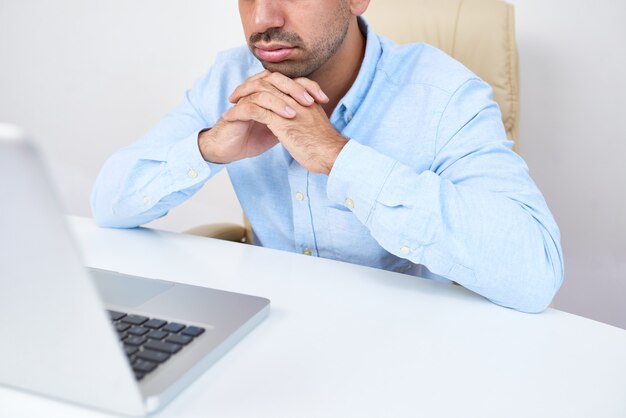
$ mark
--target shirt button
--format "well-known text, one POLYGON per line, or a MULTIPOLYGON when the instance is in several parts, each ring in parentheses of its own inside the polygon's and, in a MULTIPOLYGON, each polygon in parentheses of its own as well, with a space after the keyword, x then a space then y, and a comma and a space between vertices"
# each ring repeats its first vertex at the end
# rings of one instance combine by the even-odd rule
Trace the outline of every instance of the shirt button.
POLYGON ((150 201, 150 198, 148 196, 144 196, 143 199, 143 203, 147 205, 150 201))
POLYGON ((345 201, 345 205, 350 208, 354 208, 355 206, 354 202, 351 198, 347 198, 345 201))
POLYGON ((353 117, 351 113, 348 113, 347 118, 348 122, 349 122, 351 121, 353 117))
POLYGON ((297 192, 295 195, 296 200, 301 201, 305 200, 304 199, 304 194, 300 192, 297 192))
POLYGON ((188 174, 187 172, 188 177, 193 179, 197 178, 198 174, 197 173, 194 169, 189 169, 188 174))
POLYGON ((402 246, 400 249, 400 252, 405 255, 410 253, 410 247, 406 246, 402 246))
POLYGON ((312 254, 312 251, 308 248, 306 248, 303 250, 303 254, 309 256, 313 255, 312 254))

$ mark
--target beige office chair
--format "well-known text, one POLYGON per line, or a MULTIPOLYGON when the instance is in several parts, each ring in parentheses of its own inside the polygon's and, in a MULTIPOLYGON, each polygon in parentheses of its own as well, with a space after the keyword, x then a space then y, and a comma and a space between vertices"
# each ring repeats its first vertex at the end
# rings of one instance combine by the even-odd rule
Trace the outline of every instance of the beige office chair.
MULTIPOLYGON (((425 42, 442 50, 461 62, 493 87, 495 101, 499 104, 508 138, 514 142, 514 149, 517 151, 519 107, 519 76, 514 21, 514 9, 512 5, 499 0, 372 0, 365 17, 377 32, 399 43, 425 42)), ((232 224, 215 224, 205 225, 185 231, 190 234, 251 243, 251 232, 249 222, 244 217, 244 226, 232 224)))
POLYGON ((494 91, 494 99, 499 104, 508 138, 517 144, 519 111, 519 81, 518 56, 515 38, 514 6, 499 0, 372 0, 365 17, 377 32, 399 43, 424 42, 439 48, 462 63, 490 85, 494 91))

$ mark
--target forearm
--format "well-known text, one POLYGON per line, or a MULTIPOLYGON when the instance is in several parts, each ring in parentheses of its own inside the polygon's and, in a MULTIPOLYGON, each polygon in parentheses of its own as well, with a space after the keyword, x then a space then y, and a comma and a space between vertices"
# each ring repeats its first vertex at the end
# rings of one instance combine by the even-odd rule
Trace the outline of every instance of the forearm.
POLYGON ((222 165, 209 163, 202 158, 198 142, 198 132, 215 125, 224 111, 226 105, 220 98, 229 82, 223 76, 230 73, 212 68, 187 91, 181 103, 166 115, 147 133, 140 139, 111 156, 104 165, 94 187, 91 200, 92 210, 96 220, 101 226, 118 227, 132 227, 140 225, 165 215, 170 209, 184 201, 201 188, 204 183, 221 169, 222 165))
POLYGON ((183 202, 201 188, 203 184, 219 170, 220 166, 204 162, 197 149, 197 134, 192 134, 181 140, 164 143, 149 134, 138 142, 119 151, 107 160, 98 177, 91 196, 92 212, 97 223, 102 226, 123 228, 138 226, 163 216, 172 208, 183 202))
MULTIPOLYGON (((521 203, 502 195, 474 187, 458 186, 429 171, 420 174, 413 185, 420 192, 405 199, 401 203, 390 196, 394 194, 392 190, 380 194, 375 209, 367 222, 373 236, 385 247, 417 264, 424 264, 434 273, 448 278, 472 290, 501 305, 528 312, 539 312, 547 307, 561 284, 562 272, 558 233, 548 213, 540 213, 537 219, 531 214, 539 207, 528 201, 521 203)), ((406 167, 401 167, 391 173, 389 181, 406 174, 406 167)))
MULTIPOLYGON (((494 185, 484 178, 479 181, 458 181, 432 171, 417 172, 372 149, 350 141, 329 179, 328 192, 331 200, 346 205, 369 230, 380 245, 392 254, 426 266, 434 273, 455 281, 499 304, 528 312, 537 312, 546 308, 562 281, 562 265, 558 230, 540 194, 530 179, 523 174, 523 166, 501 174, 494 185), (500 185, 507 183, 512 185, 508 191, 500 185)), ((516 164, 512 155, 510 164, 516 164)))

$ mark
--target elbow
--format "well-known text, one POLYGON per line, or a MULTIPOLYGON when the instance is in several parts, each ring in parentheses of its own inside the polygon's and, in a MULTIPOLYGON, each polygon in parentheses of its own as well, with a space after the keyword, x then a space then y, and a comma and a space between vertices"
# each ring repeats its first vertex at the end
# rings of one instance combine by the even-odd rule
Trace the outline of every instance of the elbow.
POLYGON ((101 199, 99 191, 97 184, 93 189, 91 194, 90 203, 92 216, 96 224, 100 227, 112 227, 114 223, 113 217, 111 216, 113 213, 112 209, 109 204, 108 204, 101 199))
POLYGON ((112 228, 131 228, 139 226, 141 224, 135 222, 132 218, 119 213, 116 209, 113 199, 107 198, 106 194, 99 193, 97 186, 93 191, 91 197, 91 210, 94 221, 99 227, 112 228))
POLYGON ((511 307, 519 311, 531 314, 538 314, 543 312, 549 308, 558 290, 558 289, 551 286, 542 286, 542 287, 534 289, 534 291, 524 295, 518 300, 511 307))
POLYGON ((561 286, 564 279, 562 266, 558 271, 551 275, 543 281, 543 286, 541 286, 535 298, 535 302, 530 304, 528 312, 531 313, 540 313, 549 308, 561 286))
POLYGON ((138 225, 129 225, 127 221, 121 217, 115 215, 113 210, 109 207, 104 207, 101 205, 97 206, 92 204, 92 215, 95 222, 99 227, 110 228, 130 228, 138 225))
POLYGON ((132 217, 127 217, 116 215, 112 209, 107 208, 105 209, 92 207, 92 215, 96 224, 100 227, 107 228, 117 228, 119 229, 134 228, 139 226, 146 222, 146 221, 132 217))
POLYGON ((106 213, 103 211, 92 208, 92 215, 95 222, 99 227, 108 228, 131 228, 139 225, 130 225, 122 219, 113 215, 110 213, 106 213))
POLYGON ((92 215, 97 225, 101 227, 125 229, 138 227, 142 225, 164 216, 168 213, 167 205, 157 205, 150 207, 144 212, 138 210, 136 202, 125 200, 116 200, 106 194, 99 195, 95 188, 91 200, 91 205, 92 215))
MULTIPOLYGON (((526 260, 527 265, 534 265, 535 267, 516 277, 514 286, 515 294, 513 298, 514 302, 511 307, 519 311, 533 314, 540 313, 549 308, 553 300, 560 288, 564 280, 564 265, 562 251, 558 238, 554 239, 545 239, 543 249, 541 256, 536 256, 526 260)), ((523 267, 519 271, 524 271, 523 267)))
POLYGON ((534 314, 542 313, 549 308, 563 281, 563 276, 562 269, 554 269, 548 274, 540 274, 532 280, 519 280, 520 285, 515 287, 518 288, 510 294, 508 303, 500 301, 492 300, 496 303, 525 313, 534 314))

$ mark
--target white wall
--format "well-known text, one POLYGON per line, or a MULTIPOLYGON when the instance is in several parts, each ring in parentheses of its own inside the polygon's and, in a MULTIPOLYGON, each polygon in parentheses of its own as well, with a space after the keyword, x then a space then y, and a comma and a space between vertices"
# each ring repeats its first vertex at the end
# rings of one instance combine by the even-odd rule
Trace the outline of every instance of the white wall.
MULTIPOLYGON (((143 133, 180 100, 185 89, 208 68, 218 50, 243 43, 235 1, 188 0, 184 1, 146 0, 0 0, 0 120, 21 124, 39 140, 49 161, 69 213, 89 216, 88 195, 102 161, 116 149, 143 133)), ((522 79, 521 150, 560 225, 566 260, 566 283, 557 298, 555 307, 626 328, 626 163, 626 135, 622 124, 626 119, 626 82, 623 77, 626 67, 626 2, 619 0, 509 0, 516 5, 522 79)), ((239 222, 241 213, 226 176, 221 174, 194 198, 152 226, 179 231, 196 224, 219 221, 239 222)))
POLYGON ((554 304, 558 308, 626 328, 626 162, 626 131, 623 126, 626 121, 626 2, 618 0, 515 0, 521 68, 521 152, 531 168, 531 173, 541 188, 561 228, 566 267, 566 280, 554 304))
MULTIPOLYGON (((168 110, 178 104, 187 88, 209 68, 219 50, 239 45, 243 37, 236 1, 192 0, 179 1, 159 0, 0 0, 0 120, 21 124, 42 144, 69 213, 90 216, 89 193, 99 169, 107 156, 148 130, 168 110)), ((243 217, 225 172, 211 182, 192 200, 172 211, 171 215, 152 224, 163 229, 180 230, 211 220, 223 220, 240 223, 243 217)))

